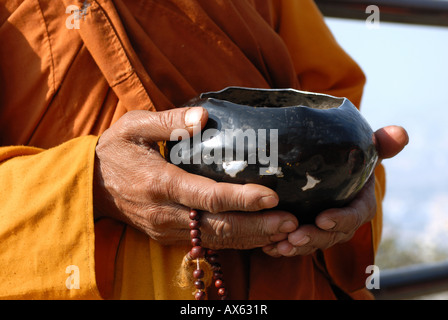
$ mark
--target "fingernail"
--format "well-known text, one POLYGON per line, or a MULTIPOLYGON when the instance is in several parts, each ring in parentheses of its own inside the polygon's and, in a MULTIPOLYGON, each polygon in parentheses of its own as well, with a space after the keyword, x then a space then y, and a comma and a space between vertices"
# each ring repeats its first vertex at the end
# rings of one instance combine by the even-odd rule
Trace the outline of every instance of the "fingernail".
POLYGON ((264 209, 272 208, 276 206, 277 206, 278 202, 279 201, 277 197, 270 195, 271 196, 266 196, 261 198, 259 201, 259 205, 264 209))
POLYGON ((279 228, 279 232, 284 233, 289 233, 295 231, 297 227, 295 223, 293 221, 289 220, 284 222, 283 222, 279 228))
POLYGON ((279 255, 278 251, 276 246, 271 246, 273 247, 267 247, 263 249, 264 252, 269 255, 274 257, 278 257, 279 255))
POLYGON ((305 236, 300 237, 296 240, 293 239, 295 238, 290 237, 289 240, 294 246, 302 246, 310 242, 310 240, 311 240, 309 236, 305 235, 305 236))
POLYGON ((188 128, 189 127, 197 126, 201 121, 203 113, 203 108, 201 107, 192 107, 194 108, 190 108, 185 114, 185 124, 188 128))
POLYGON ((311 240, 309 236, 304 236, 303 238, 298 241, 295 245, 298 246, 302 246, 310 242, 310 240, 311 240))
POLYGON ((332 229, 336 226, 336 222, 332 220, 328 219, 322 220, 324 221, 319 222, 319 226, 321 229, 328 230, 332 229))

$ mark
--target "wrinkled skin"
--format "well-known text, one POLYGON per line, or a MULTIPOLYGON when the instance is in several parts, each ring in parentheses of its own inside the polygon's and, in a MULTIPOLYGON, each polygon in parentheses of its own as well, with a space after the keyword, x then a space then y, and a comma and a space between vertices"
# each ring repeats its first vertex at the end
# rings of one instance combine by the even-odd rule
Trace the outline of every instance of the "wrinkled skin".
MULTIPOLYGON (((366 185, 356 198, 345 208, 325 210, 316 218, 316 225, 302 225, 292 213, 272 209, 278 204, 278 196, 271 189, 255 184, 242 185, 216 182, 210 179, 188 173, 165 160, 159 152, 158 142, 168 140, 173 129, 187 129, 191 135, 195 127, 203 127, 207 121, 207 111, 201 107, 175 109, 162 112, 136 111, 128 112, 100 137, 96 150, 94 188, 94 198, 95 218, 108 217, 124 222, 140 230, 157 241, 169 245, 189 243, 189 213, 191 207, 202 211, 202 243, 204 247, 215 249, 249 249, 261 247, 266 254, 276 257, 310 254, 318 249, 325 249, 335 244, 348 241, 359 227, 374 217, 376 210, 373 177, 366 185)), ((375 139, 380 159, 391 158, 400 152, 408 142, 407 132, 399 126, 389 126, 375 132, 375 139)))

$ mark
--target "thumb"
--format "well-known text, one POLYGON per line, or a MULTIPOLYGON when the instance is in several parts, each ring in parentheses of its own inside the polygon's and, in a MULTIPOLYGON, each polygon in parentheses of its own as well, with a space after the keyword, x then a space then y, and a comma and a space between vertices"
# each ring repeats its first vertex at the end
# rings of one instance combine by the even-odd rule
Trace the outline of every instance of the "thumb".
POLYGON ((155 112, 139 110, 131 111, 120 118, 117 124, 122 128, 121 133, 125 139, 142 143, 149 143, 169 140, 174 133, 176 141, 180 135, 184 137, 187 133, 189 137, 195 132, 200 131, 206 124, 208 117, 207 110, 201 107, 185 107, 159 112, 155 112))
POLYGON ((380 129, 375 132, 375 142, 378 153, 380 159, 386 159, 391 158, 395 156, 403 150, 405 146, 409 143, 409 137, 405 129, 399 126, 387 126, 380 129))

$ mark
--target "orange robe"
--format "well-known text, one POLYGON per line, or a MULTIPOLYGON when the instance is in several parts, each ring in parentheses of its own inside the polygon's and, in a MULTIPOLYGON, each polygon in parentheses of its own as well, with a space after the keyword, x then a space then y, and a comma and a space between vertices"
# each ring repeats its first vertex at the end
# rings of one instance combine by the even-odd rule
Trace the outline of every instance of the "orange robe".
MULTIPOLYGON (((6 1, 0 3, 0 195, 0 297, 6 299, 193 299, 190 291, 180 289, 175 282, 175 276, 184 255, 190 248, 163 246, 133 228, 108 219, 93 221, 92 181, 95 146, 99 135, 127 111, 138 109, 157 111, 178 107, 199 93, 234 86, 272 88, 293 88, 347 97, 359 107, 365 78, 359 67, 338 45, 326 26, 320 13, 311 0, 179 0, 115 1, 34 0, 6 1), (76 15, 65 10, 71 4, 81 9, 76 15)), ((377 215, 373 221, 361 227, 351 241, 311 255, 288 258, 272 258, 257 250, 225 250, 220 254, 225 277, 232 299, 336 299, 341 291, 354 298, 370 298, 365 288, 366 267, 374 262, 374 254, 379 241, 385 181, 383 166, 376 170, 377 215)))

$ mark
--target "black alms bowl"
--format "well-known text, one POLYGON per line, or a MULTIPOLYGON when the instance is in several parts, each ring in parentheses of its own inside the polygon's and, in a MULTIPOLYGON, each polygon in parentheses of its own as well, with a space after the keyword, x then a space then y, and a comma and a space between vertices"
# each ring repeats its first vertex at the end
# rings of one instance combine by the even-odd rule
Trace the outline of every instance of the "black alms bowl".
MULTIPOLYGON (((373 131, 357 109, 348 99, 290 89, 259 89, 230 87, 221 91, 205 93, 187 104, 207 108, 209 118, 206 127, 191 138, 167 143, 167 159, 187 171, 219 181, 242 184, 253 183, 264 185, 276 191, 280 200, 277 208, 291 212, 299 218, 300 223, 313 223, 316 215, 324 209, 344 206, 355 197, 372 173, 378 158, 373 139, 373 131)), ((179 139, 174 135, 172 140, 179 139)))

